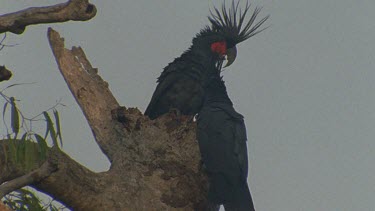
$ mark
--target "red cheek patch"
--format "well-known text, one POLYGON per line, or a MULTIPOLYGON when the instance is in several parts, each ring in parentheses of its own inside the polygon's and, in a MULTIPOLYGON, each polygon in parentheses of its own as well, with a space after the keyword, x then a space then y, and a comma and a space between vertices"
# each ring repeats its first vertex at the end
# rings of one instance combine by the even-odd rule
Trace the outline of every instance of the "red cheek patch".
POLYGON ((220 56, 221 54, 221 56, 226 54, 227 50, 226 42, 224 41, 219 41, 221 42, 216 42, 212 44, 211 43, 211 48, 212 52, 218 53, 220 56))

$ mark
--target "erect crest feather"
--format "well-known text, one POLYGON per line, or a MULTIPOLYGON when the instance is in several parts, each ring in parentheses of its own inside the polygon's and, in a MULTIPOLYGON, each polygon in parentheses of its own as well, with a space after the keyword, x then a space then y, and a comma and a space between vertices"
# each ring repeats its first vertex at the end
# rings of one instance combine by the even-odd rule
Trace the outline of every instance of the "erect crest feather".
POLYGON ((262 8, 256 7, 253 13, 247 23, 245 21, 245 17, 251 7, 247 0, 245 8, 243 12, 239 6, 240 1, 238 0, 237 5, 233 0, 231 6, 227 11, 225 3, 222 6, 221 11, 215 7, 213 13, 210 9, 211 16, 207 17, 212 24, 211 29, 212 31, 220 33, 225 37, 233 42, 234 45, 239 43, 257 34, 266 29, 265 28, 258 30, 261 25, 270 17, 268 16, 264 17, 258 22, 254 24, 255 20, 257 16, 260 12, 262 8))

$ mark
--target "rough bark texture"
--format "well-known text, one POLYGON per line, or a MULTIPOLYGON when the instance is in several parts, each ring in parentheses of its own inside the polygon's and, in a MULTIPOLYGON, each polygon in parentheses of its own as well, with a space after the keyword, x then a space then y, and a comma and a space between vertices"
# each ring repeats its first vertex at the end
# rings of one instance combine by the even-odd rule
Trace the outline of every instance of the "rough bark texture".
POLYGON ((48 23, 65 22, 70 20, 79 21, 84 21, 88 20, 92 18, 96 15, 96 10, 95 6, 89 3, 88 0, 70 0, 68 2, 46 7, 35 7, 16 12, 3 15, 0 16, 0 33, 9 32, 7 31, 17 34, 22 34, 27 26, 32 25, 44 23, 48 23))
MULTIPOLYGON (((40 182, 31 184, 35 188, 50 195, 74 210, 209 210, 206 200, 207 179, 200 167, 200 155, 195 136, 195 124, 190 117, 178 116, 172 112, 156 120, 151 120, 143 115, 138 109, 121 107, 111 93, 106 82, 98 75, 98 71, 90 65, 82 49, 74 46, 71 51, 65 48, 63 40, 56 31, 48 29, 48 38, 59 68, 73 95, 80 106, 94 134, 96 141, 105 155, 110 159, 111 167, 109 171, 100 173, 94 173, 77 163, 64 153, 58 150, 51 150, 46 161, 53 163, 57 170, 40 182)), ((3 152, 9 152, 6 140, 0 147, 0 184, 28 173, 5 159, 3 152)), ((37 169, 41 164, 36 165, 37 169)))
POLYGON ((37 183, 49 176, 51 175, 51 173, 57 170, 56 164, 51 162, 47 160, 38 168, 22 176, 17 178, 10 181, 8 181, 0 186, 0 198, 2 198, 7 194, 13 191, 33 183, 37 183))
MULTIPOLYGON (((138 109, 121 107, 111 93, 106 82, 98 75, 97 69, 91 66, 82 49, 74 46, 71 50, 64 48, 64 42, 57 32, 49 28, 48 33, 49 42, 59 68, 68 86, 83 112, 91 128, 98 145, 111 162, 111 168, 108 172, 95 173, 76 162, 66 154, 55 147, 50 149, 45 160, 35 162, 32 171, 27 171, 23 165, 16 164, 12 159, 10 147, 15 140, 0 140, 0 193, 5 193, 11 190, 27 184, 51 196, 74 210, 209 210, 206 200, 207 178, 201 170, 199 149, 195 137, 195 124, 190 117, 179 116, 171 113, 153 121, 143 115, 138 109)), ((18 34, 22 33, 28 25, 44 23, 61 22, 72 20, 88 20, 95 16, 96 8, 86 0, 71 0, 65 3, 47 7, 31 8, 17 12, 0 16, 0 33, 9 31, 18 34)), ((34 147, 32 153, 38 154, 38 147, 34 147)))

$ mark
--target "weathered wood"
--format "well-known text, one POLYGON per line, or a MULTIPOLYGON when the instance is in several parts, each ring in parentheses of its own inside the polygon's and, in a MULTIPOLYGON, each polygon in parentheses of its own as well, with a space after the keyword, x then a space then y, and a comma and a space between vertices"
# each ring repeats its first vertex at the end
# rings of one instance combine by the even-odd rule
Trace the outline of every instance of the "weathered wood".
MULTIPOLYGON (((48 159, 56 160, 57 171, 39 182, 30 185, 56 199, 74 210, 210 210, 206 201, 207 179, 201 168, 199 148, 195 136, 196 125, 191 117, 179 116, 173 112, 152 121, 137 109, 121 107, 113 96, 106 83, 98 74, 98 70, 92 67, 81 48, 73 47, 70 51, 64 47, 64 41, 56 31, 49 29, 48 36, 52 50, 61 73, 77 102, 81 108, 95 136, 95 140, 104 154, 110 159, 111 165, 109 172, 94 173, 77 163, 59 150, 49 153, 48 159)), ((0 168, 8 180, 29 173, 13 167, 7 168, 10 163, 2 161, 1 156, 2 151, 7 151, 6 147, 0 148, 0 168)), ((0 181, 5 181, 0 174, 0 181)))
POLYGON ((117 152, 120 145, 121 138, 119 138, 119 134, 123 137, 124 135, 121 129, 122 125, 118 122, 112 119, 111 111, 119 107, 118 103, 108 88, 108 83, 103 80, 97 73, 97 69, 93 68, 80 47, 74 47, 70 50, 64 48, 64 41, 57 32, 49 28, 48 33, 49 42, 60 71, 64 78, 72 94, 81 108, 90 126, 99 146, 111 162, 114 158, 114 154, 117 152))
POLYGON ((7 80, 9 80, 10 79, 12 75, 11 71, 6 68, 5 66, 0 66, 0 82, 7 80))
POLYGON ((72 20, 75 21, 84 21, 88 20, 92 18, 96 15, 96 7, 88 2, 88 0, 71 0, 67 2, 51 6, 41 7, 34 7, 12 13, 6 14, 0 16, 0 33, 9 32, 17 34, 22 34, 28 25, 33 25, 38 24, 49 23, 64 22, 72 20))

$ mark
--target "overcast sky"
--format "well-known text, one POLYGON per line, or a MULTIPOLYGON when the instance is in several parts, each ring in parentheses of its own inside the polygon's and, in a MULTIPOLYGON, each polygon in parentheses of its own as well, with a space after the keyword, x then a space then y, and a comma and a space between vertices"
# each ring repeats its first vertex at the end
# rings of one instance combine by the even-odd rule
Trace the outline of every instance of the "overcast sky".
MULTIPOLYGON (((228 91, 237 111, 245 116, 249 142, 250 175, 249 181, 256 208, 260 211, 329 211, 348 210, 375 211, 375 112, 375 75, 374 71, 375 63, 375 0, 282 0, 256 0, 253 5, 264 6, 260 16, 272 15, 267 24, 270 28, 238 46, 238 56, 236 61, 224 74, 228 91)), ((60 107, 65 151, 73 158, 95 171, 108 170, 109 164, 98 148, 85 119, 58 70, 46 37, 47 26, 52 26, 64 37, 66 46, 78 45, 82 46, 93 66, 99 68, 100 75, 110 84, 110 88, 121 104, 130 107, 137 107, 144 112, 156 85, 156 79, 165 66, 189 47, 192 38, 206 24, 209 7, 220 6, 222 1, 175 0, 99 1, 90 1, 98 7, 98 16, 87 22, 73 22, 58 24, 31 26, 20 36, 8 34, 7 43, 19 46, 0 50, 0 65, 5 65, 12 70, 14 75, 11 81, 0 84, 0 89, 12 83, 36 82, 35 84, 19 86, 8 90, 6 94, 21 100, 20 105, 25 114, 32 116, 52 106, 60 99, 67 107, 60 107)), ((32 6, 40 6, 65 1, 37 0, 0 0, 0 14, 12 12, 32 6)), ((0 98, 0 107, 4 103, 0 98)))

